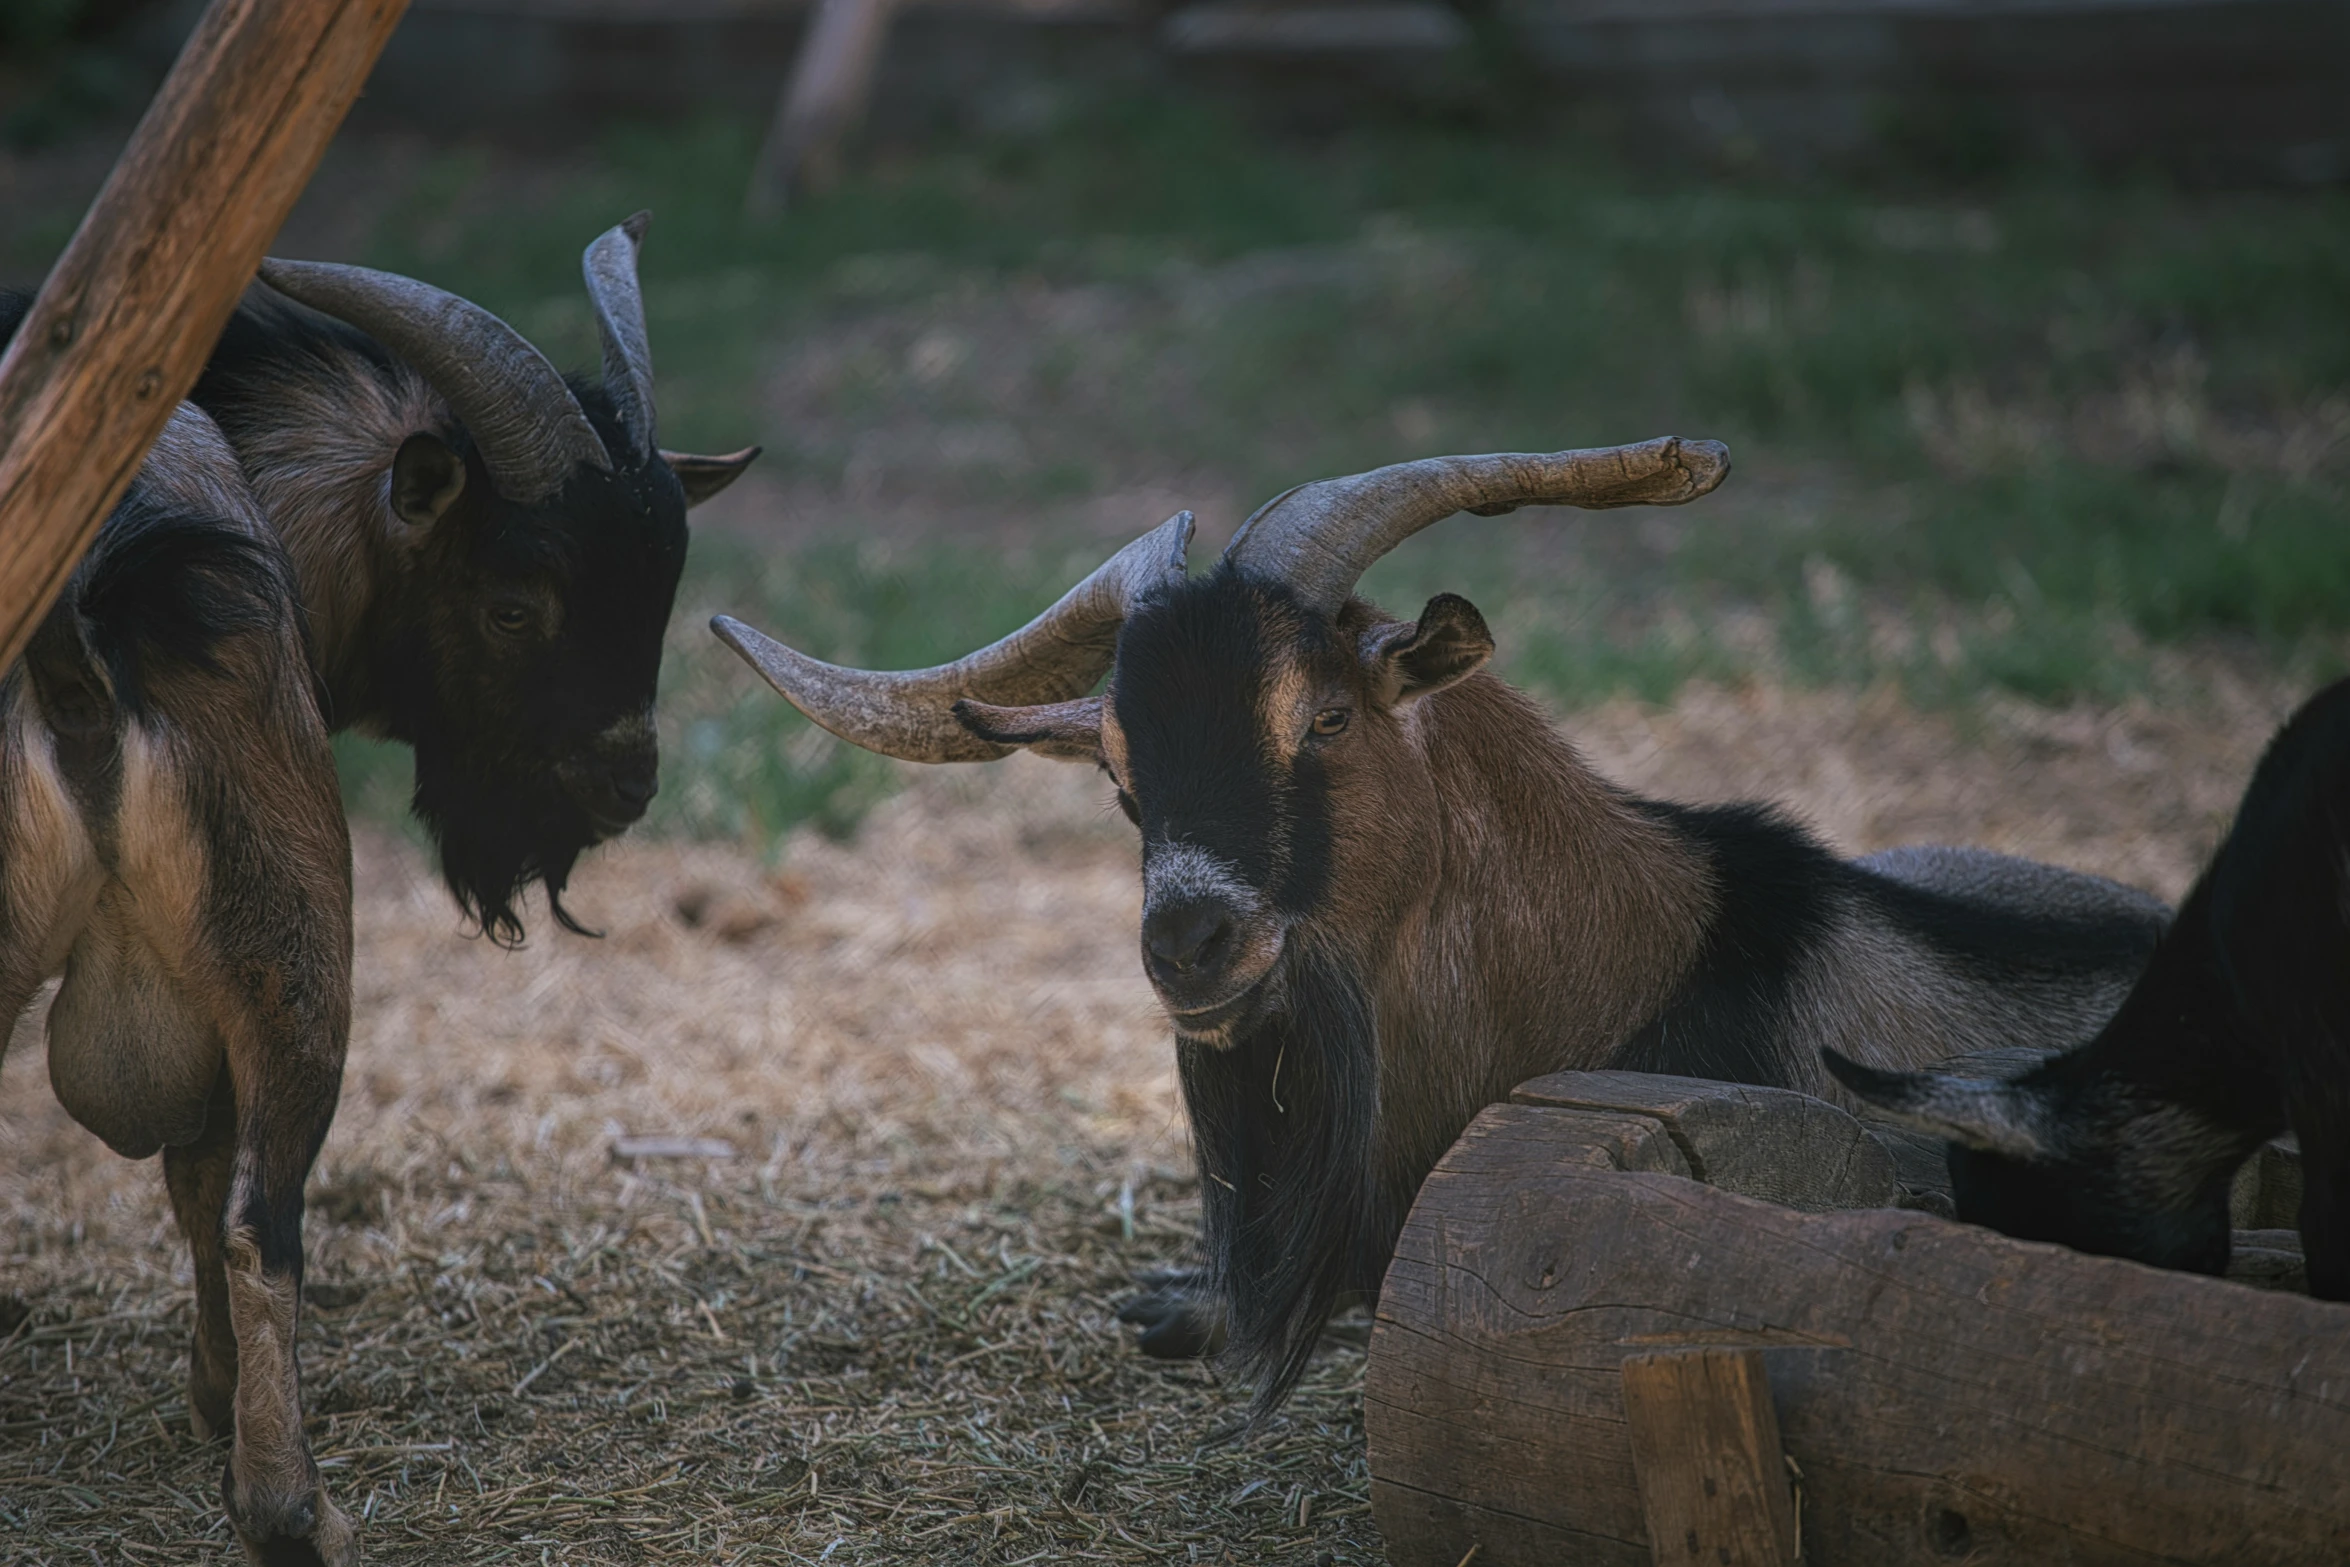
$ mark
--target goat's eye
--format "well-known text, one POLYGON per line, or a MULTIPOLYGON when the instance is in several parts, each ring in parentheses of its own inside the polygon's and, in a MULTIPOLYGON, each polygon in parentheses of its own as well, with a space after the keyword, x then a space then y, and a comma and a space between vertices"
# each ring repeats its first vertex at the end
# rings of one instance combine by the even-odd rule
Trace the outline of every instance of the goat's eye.
POLYGON ((1324 709, 1316 714, 1310 726, 1311 733, 1318 736, 1333 736, 1347 729, 1351 714, 1343 708, 1324 709))
POLYGON ((492 606, 489 612, 490 623, 499 631, 507 635, 520 636, 531 630, 535 619, 528 606, 515 603, 504 603, 492 606))

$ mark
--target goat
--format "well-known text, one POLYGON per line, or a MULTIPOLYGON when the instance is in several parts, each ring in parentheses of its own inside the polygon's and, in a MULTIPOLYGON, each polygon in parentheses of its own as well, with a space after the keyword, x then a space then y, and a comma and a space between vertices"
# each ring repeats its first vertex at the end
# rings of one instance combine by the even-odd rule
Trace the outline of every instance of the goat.
MULTIPOLYGON (((128 1157, 164 1152, 167 1187, 193 1252, 200 1302, 189 1373, 191 1419, 200 1434, 235 1430, 225 1497, 247 1548, 349 1562, 356 1551, 302 1447, 294 1355, 303 1181, 333 1115, 348 1030, 351 919, 349 849, 326 732, 354 726, 413 746, 416 812, 437 840, 451 893, 494 940, 520 940, 519 894, 537 879, 558 921, 577 931, 560 897, 578 855, 640 817, 657 784, 651 706, 661 647, 686 547, 685 509, 731 483, 757 450, 711 459, 659 450, 636 260, 647 217, 640 213, 587 248, 584 269, 604 344, 604 383, 569 385, 529 343, 487 311, 423 283, 358 268, 272 261, 229 324, 204 374, 11 679, 0 859, 9 902, 0 953, 13 1018, 60 965, 66 975, 49 1017, 51 1078, 69 1112, 128 1157)), ((16 328, 28 301, 0 296, 0 342, 16 328)))
POLYGON ((1401 623, 1353 595, 1362 571, 1405 538, 1460 509, 1488 516, 1530 504, 1679 504, 1712 490, 1728 469, 1719 444, 1668 439, 1595 451, 1430 459, 1294 488, 1257 511, 1205 577, 1186 577, 1187 513, 1133 543, 1027 627, 953 665, 880 675, 821 664, 723 616, 713 629, 814 721, 856 743, 906 759, 967 762, 1022 749, 1100 766, 1142 837, 1142 963, 1171 1019, 1203 1188, 1205 1278, 1157 1302, 1146 1350, 1195 1353, 1211 1340, 1216 1303, 1265 1411, 1296 1381, 1334 1300, 1376 1288, 1419 1182, 1478 1110, 1539 1073, 1592 1066, 1651 1070, 1834 1092, 1817 1063, 1824 1042, 1904 1065, 2019 1035, 2066 1045, 2087 1036, 2117 1005, 2164 924, 2160 903, 2107 882, 1985 854, 1941 848, 1847 863, 1766 807, 1689 807, 1632 798, 1596 776, 1532 702, 1483 670, 1495 643, 1472 604, 1444 594, 1401 623))
POLYGON ((64 1108, 118 1153, 140 1159, 162 1152, 169 1202, 192 1251, 198 1302, 188 1392, 197 1434, 234 1431, 222 1494, 237 1533, 255 1560, 355 1562, 350 1525, 328 1500, 303 1437, 295 1339, 302 1268, 302 1187, 337 1103, 349 1023, 352 931, 349 846, 327 732, 315 699, 291 570, 220 433, 202 413, 183 403, 15 666, 0 678, 0 1005, 18 1017, 47 977, 63 972, 47 1018, 49 1078, 64 1108))
POLYGON ((2230 1258, 2229 1186, 2236 1169, 2264 1142, 2290 1125, 2300 1138, 2304 1183, 2300 1222, 2312 1295, 2350 1301, 2350 680, 2313 696, 2278 731, 2257 767, 2231 827, 2119 1011, 2091 1041, 2004 1083, 1929 1072, 1887 1073, 1830 1053, 1827 1066, 1852 1093, 1945 1138, 1958 1217, 2017 1236, 2189 1271, 2222 1274, 2230 1258))
POLYGON ((331 724, 407 743, 415 750, 414 811, 436 840, 449 889, 494 939, 520 940, 519 893, 537 880, 558 923, 579 931, 561 898, 578 855, 639 819, 658 788, 653 702, 662 644, 687 548, 686 508, 723 490, 758 454, 756 447, 721 458, 662 451, 656 443, 651 364, 635 262, 650 216, 641 212, 590 245, 583 268, 603 344, 602 383, 568 383, 526 339, 486 310, 421 282, 356 267, 271 260, 230 322, 191 397, 224 431, 295 565, 331 724))

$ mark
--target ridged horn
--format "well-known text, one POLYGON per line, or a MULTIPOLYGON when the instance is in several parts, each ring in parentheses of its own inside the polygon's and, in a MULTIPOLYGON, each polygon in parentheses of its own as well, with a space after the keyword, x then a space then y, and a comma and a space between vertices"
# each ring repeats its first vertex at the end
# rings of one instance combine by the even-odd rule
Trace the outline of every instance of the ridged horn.
POLYGON ((452 407, 470 433, 500 494, 515 504, 538 505, 556 493, 581 466, 609 470, 610 456, 578 402, 551 363, 518 332, 488 311, 442 289, 391 273, 353 266, 270 259, 262 262, 259 275, 268 285, 289 297, 362 329, 415 367, 452 407))
POLYGON ((714 617, 710 628, 799 710, 829 732, 866 749, 905 760, 936 763, 994 760, 1016 748, 979 739, 954 718, 953 703, 966 698, 1001 707, 1024 707, 1065 701, 1083 695, 1111 667, 1121 624, 1139 599, 1183 577, 1193 515, 1183 511, 1127 545, 1025 627, 953 663, 915 671, 881 672, 844 668, 810 658, 725 615, 714 617))
POLYGON ((1636 445, 1536 454, 1509 453, 1429 458, 1299 486, 1273 499, 1251 516, 1227 547, 1224 557, 1246 576, 1282 582, 1309 606, 1329 615, 1339 610, 1369 566, 1415 533, 1460 510, 1490 517, 1526 505, 1569 505, 1587 509, 1684 503, 1714 489, 1730 470, 1727 448, 1718 442, 1665 437, 1636 445))
POLYGON ((656 424, 652 364, 638 272, 638 254, 651 219, 650 211, 640 211, 597 238, 583 254, 583 273, 600 331, 604 384, 631 442, 633 455, 641 460, 654 450, 656 424))

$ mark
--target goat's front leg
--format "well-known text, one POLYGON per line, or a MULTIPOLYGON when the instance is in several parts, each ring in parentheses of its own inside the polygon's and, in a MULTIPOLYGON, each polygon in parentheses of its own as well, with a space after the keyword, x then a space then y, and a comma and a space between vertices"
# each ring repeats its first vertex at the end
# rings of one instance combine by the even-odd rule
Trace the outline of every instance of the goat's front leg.
POLYGON ((2300 1221, 2310 1295, 2320 1299, 2350 1301, 2350 1053, 2328 1042, 2323 1064, 2332 1071, 2305 1071, 2295 1086, 2294 1125, 2303 1153, 2303 1188, 2300 1221))
POLYGON ((296 1344, 303 1268, 303 1186, 336 1104, 341 1056, 339 1037, 331 1065, 281 1047, 230 1052, 237 1102, 234 1150, 220 1246, 228 1316, 235 1347, 234 1440, 223 1479, 223 1502, 248 1556, 258 1567, 355 1567, 358 1557, 353 1527, 329 1499, 305 1439, 296 1344))
POLYGON ((1143 1328, 1137 1343, 1145 1354, 1155 1359, 1175 1360, 1211 1357, 1223 1348, 1226 1324, 1222 1302, 1210 1288, 1204 1269, 1164 1269, 1148 1271, 1136 1279, 1144 1292, 1120 1303, 1119 1321, 1143 1328))
POLYGON ((230 1312, 224 1249, 224 1228, 235 1148, 235 1106, 225 1070, 208 1108, 204 1131, 195 1143, 165 1149, 163 1157, 166 1184, 176 1219, 190 1247, 198 1309, 191 1344, 188 1390, 191 1426, 201 1440, 229 1434, 233 1424, 233 1403, 237 1380, 237 1347, 230 1312))

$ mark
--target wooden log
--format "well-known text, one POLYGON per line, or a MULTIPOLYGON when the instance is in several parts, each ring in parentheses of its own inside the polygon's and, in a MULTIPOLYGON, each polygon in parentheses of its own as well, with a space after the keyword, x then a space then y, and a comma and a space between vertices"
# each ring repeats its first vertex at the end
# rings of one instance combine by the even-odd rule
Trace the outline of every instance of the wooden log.
POLYGON ((1552 1074, 1523 1084, 1512 1095, 1513 1102, 1591 1112, 1650 1116, 1663 1125, 1687 1162, 1687 1174, 1724 1189, 1810 1211, 1892 1205, 1902 1194, 1891 1157, 1856 1117, 1829 1103, 1792 1091, 1657 1074, 1607 1071, 1552 1074))
POLYGON ((403 10, 407 0, 213 0, 0 361, 0 669, 13 662, 200 370, 229 314, 304 186, 403 10))
POLYGON ((1636 1476, 1656 1567, 1727 1564, 1737 1567, 1779 1567, 1796 1561, 1799 1544, 1796 1509, 1763 1360, 1756 1350, 1708 1350, 1629 1356, 1621 1366, 1623 1397, 1636 1476))
POLYGON ((1396 1567, 1452 1567, 1474 1546, 1478 1567, 1591 1563, 1643 1567, 1652 1559, 1620 1385, 1626 1356, 1676 1348, 1758 1349, 1767 1369, 1785 1448, 1803 1473, 1803 1556, 1811 1565, 2202 1562, 2337 1567, 2350 1557, 2350 1308, 2006 1238, 1917 1212, 1891 1209, 1805 1214, 1662 1173, 1626 1172, 1551 1157, 1544 1107, 1508 1104, 1487 1109, 1427 1180, 1401 1237, 1378 1307, 1365 1394, 1374 1511, 1396 1567))

